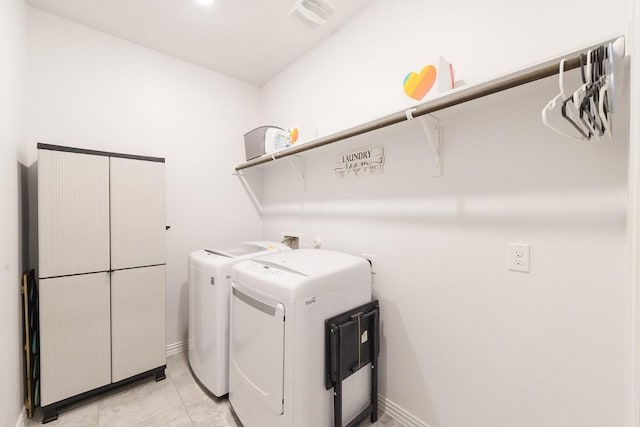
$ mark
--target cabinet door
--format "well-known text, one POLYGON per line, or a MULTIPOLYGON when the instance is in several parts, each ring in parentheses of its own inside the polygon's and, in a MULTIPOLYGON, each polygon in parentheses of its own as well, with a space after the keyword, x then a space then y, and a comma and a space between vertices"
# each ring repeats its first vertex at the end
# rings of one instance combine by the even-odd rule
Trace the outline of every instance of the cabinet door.
POLYGON ((126 268, 156 265, 165 263, 165 228, 166 224, 165 211, 165 163, 121 158, 111 158, 110 182, 111 202, 111 265, 114 270, 126 268))
POLYGON ((39 277, 43 278, 83 273, 109 271, 109 157, 47 150, 38 151, 38 217, 39 277))
POLYGON ((111 293, 112 351, 112 377, 115 382, 166 364, 166 298, 165 265, 116 271, 112 272, 111 293))
POLYGON ((41 392, 42 406, 57 402, 66 398, 109 384, 111 380, 110 290, 109 272, 46 279, 39 281, 41 392))

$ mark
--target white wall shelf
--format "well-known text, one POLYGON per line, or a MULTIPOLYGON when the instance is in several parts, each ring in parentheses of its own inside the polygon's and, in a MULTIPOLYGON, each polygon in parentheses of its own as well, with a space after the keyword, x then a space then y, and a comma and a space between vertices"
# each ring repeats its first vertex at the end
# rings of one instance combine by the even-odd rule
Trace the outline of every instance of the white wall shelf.
MULTIPOLYGON (((276 152, 267 154, 240 164, 235 167, 236 172, 242 170, 307 151, 402 122, 422 117, 447 108, 474 100, 558 74, 560 59, 565 59, 564 71, 575 69, 580 66, 579 55, 592 48, 614 41, 623 35, 620 34, 597 42, 515 71, 474 84, 460 87, 442 94, 410 109, 397 112, 345 130, 276 152)), ((436 156, 435 176, 439 176, 441 172, 440 140, 436 141, 432 138, 428 138, 436 156)), ((433 134, 430 128, 428 134, 433 134)))

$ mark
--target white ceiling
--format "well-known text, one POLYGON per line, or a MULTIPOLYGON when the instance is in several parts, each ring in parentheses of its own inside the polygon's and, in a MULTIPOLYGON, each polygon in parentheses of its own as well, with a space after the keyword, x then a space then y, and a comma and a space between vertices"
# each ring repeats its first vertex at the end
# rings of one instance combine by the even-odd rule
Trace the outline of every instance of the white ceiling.
POLYGON ((254 84, 261 86, 319 42, 328 37, 353 15, 373 0, 329 0, 335 9, 335 13, 326 24, 318 28, 311 28, 298 19, 289 16, 289 11, 296 0, 216 0, 213 5, 205 6, 193 0, 27 0, 30 5, 110 34, 254 84))

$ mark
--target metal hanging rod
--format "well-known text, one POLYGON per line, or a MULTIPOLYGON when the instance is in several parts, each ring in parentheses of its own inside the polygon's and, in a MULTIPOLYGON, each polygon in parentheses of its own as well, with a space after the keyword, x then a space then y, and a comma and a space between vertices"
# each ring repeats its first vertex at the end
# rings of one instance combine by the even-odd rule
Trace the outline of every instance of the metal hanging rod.
POLYGON ((566 57, 564 67, 565 71, 580 67, 580 54, 588 50, 614 41, 623 35, 618 35, 542 63, 490 80, 476 84, 462 87, 410 109, 394 113, 346 130, 299 145, 295 145, 284 150, 253 159, 236 166, 235 170, 238 171, 310 150, 363 134, 460 104, 484 97, 558 74, 560 60, 566 57))

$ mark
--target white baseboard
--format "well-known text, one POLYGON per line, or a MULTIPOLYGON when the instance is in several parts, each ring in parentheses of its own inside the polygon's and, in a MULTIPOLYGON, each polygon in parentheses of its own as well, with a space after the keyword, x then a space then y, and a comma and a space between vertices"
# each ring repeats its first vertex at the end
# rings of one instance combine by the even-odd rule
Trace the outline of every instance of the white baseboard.
POLYGON ((178 354, 184 352, 187 348, 187 341, 185 340, 186 341, 182 341, 167 345, 166 349, 167 353, 167 357, 173 355, 178 354))
POLYGON ((26 426, 27 421, 27 417, 26 410, 22 410, 16 422, 15 427, 22 427, 26 426))
POLYGON ((418 418, 384 396, 379 393, 378 400, 379 410, 385 413, 404 426, 409 427, 429 427, 428 425, 418 418))

